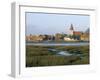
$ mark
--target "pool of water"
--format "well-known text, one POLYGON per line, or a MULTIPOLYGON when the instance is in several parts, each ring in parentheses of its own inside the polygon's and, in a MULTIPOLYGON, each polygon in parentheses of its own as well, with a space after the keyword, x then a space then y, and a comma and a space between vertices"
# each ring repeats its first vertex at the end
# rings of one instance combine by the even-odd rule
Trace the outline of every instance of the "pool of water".
POLYGON ((71 54, 66 51, 61 51, 56 54, 67 56, 72 56, 72 54, 71 54))
POLYGON ((70 54, 70 53, 66 51, 62 51, 54 49, 47 49, 50 51, 56 52, 57 55, 67 56, 71 56, 73 54, 70 54))

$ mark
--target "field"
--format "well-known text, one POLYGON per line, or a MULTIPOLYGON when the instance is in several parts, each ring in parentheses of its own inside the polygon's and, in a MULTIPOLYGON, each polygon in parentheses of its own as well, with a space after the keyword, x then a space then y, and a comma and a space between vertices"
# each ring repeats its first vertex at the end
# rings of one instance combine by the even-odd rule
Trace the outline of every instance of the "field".
POLYGON ((85 64, 89 64, 89 46, 32 46, 26 45, 26 67, 32 67, 47 66, 51 66, 66 65, 74 65, 85 64), (70 56, 58 55, 58 53, 57 55, 58 51, 64 51, 66 51, 70 53, 71 54, 73 55, 70 56), (58 50, 56 51, 54 51, 48 50, 51 49, 58 50))

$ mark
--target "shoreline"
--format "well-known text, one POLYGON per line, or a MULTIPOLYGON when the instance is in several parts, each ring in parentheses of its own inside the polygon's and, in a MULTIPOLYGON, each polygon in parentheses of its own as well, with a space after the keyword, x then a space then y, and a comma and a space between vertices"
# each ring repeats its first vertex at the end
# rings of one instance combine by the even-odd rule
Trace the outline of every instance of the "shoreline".
POLYGON ((77 43, 26 43, 26 45, 30 45, 33 46, 31 45, 36 46, 84 46, 89 45, 89 42, 81 42, 77 43))

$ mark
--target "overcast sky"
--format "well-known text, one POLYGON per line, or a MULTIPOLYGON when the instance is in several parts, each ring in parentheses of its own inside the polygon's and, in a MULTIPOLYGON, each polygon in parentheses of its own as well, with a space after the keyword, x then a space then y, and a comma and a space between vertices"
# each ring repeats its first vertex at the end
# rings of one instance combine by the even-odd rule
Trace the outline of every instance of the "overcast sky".
POLYGON ((90 23, 89 20, 90 22, 90 17, 85 15, 71 15, 65 14, 67 15, 61 14, 54 14, 40 13, 28 13, 30 12, 26 13, 26 33, 27 35, 32 34, 48 34, 63 33, 67 33, 69 29, 71 24, 73 24, 75 32, 76 31, 84 31, 88 28, 89 28, 90 23))

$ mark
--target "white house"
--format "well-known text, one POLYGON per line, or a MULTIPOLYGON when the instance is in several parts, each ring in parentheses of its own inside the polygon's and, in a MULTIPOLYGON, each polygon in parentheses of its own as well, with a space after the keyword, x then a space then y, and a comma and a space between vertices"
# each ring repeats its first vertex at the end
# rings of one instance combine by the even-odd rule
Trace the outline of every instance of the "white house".
POLYGON ((68 37, 64 37, 64 41, 75 41, 75 40, 68 37))

